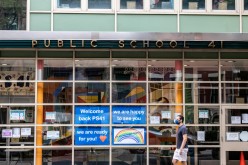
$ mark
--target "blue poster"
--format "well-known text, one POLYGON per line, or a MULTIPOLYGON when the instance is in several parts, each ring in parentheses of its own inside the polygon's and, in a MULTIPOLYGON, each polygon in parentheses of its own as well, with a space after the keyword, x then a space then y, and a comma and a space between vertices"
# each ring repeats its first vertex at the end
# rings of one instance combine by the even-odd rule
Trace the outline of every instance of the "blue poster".
POLYGON ((113 124, 146 124, 146 107, 144 106, 113 106, 112 109, 112 120, 113 124))
POLYGON ((109 124, 109 106, 76 106, 75 109, 75 119, 74 117, 75 124, 109 124))
POLYGON ((108 145, 110 144, 109 135, 109 127, 78 127, 76 128, 75 129, 75 145, 108 145))

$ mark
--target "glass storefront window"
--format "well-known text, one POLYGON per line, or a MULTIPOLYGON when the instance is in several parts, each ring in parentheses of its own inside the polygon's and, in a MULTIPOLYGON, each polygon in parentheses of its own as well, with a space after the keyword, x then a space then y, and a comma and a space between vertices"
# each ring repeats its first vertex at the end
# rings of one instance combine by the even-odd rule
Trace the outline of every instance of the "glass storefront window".
POLYGON ((212 6, 213 4, 212 9, 215 10, 235 10, 235 0, 212 0, 212 6))
POLYGON ((209 106, 199 105, 195 106, 191 105, 193 106, 185 106, 185 123, 188 124, 219 124, 220 117, 219 115, 220 111, 219 107, 213 106, 209 106))
POLYGON ((136 81, 145 81, 146 79, 146 61, 130 60, 113 60, 112 65, 112 79, 115 80, 120 80, 125 81, 129 80, 136 81))
POLYGON ((149 86, 149 102, 152 103, 159 103, 168 104, 175 103, 176 101, 176 97, 178 97, 178 93, 182 94, 182 88, 177 88, 178 86, 178 84, 182 85, 182 83, 150 83, 149 86))
POLYGON ((146 148, 118 148, 116 149, 112 149, 112 165, 115 165, 126 164, 126 162, 131 162, 132 164, 139 165, 146 165, 146 148))
POLYGON ((143 9, 143 0, 120 0, 120 9, 143 9))
POLYGON ((146 84, 144 83, 113 83, 112 86, 112 102, 115 103, 146 103, 146 84))
POLYGON ((111 0, 88 0, 88 8, 91 9, 111 9, 111 0))
POLYGON ((71 145, 72 143, 72 127, 68 126, 43 126, 43 145, 46 146, 56 146, 71 145))
POLYGON ((43 123, 46 124, 72 124, 72 106, 63 106, 45 105, 47 106, 43 106, 43 123))
POLYGON ((16 82, 12 81, 0 82, 0 103, 34 103, 35 101, 35 83, 33 82, 26 82, 20 81, 16 82))
POLYGON ((152 61, 148 61, 148 70, 149 80, 152 81, 182 81, 182 60, 173 61, 151 60, 152 61))
POLYGON ((1 106, 0 111, 0 124, 29 124, 34 123, 35 119, 35 108, 32 106, 1 106))
POLYGON ((72 83, 62 82, 48 82, 44 83, 41 83, 44 85, 43 92, 43 103, 72 103, 72 83))
POLYGON ((0 135, 1 133, 0 140, 0 146, 22 146, 20 145, 27 146, 34 146, 34 127, 30 126, 26 126, 25 128, 22 124, 22 126, 18 126, 4 127, 0 127, 0 135))
POLYGON ((109 60, 75 60, 75 80, 109 80, 110 76, 109 71, 110 70, 109 65, 109 60))
POLYGON ((43 71, 43 75, 41 75, 42 80, 51 80, 49 81, 58 80, 72 80, 73 77, 72 72, 73 68, 72 70, 73 65, 72 60, 58 60, 60 59, 54 60, 49 60, 51 59, 47 60, 43 60, 45 61, 39 60, 38 66, 39 74, 41 69, 43 71), (42 65, 43 62, 43 67, 42 65))
POLYGON ((72 163, 72 150, 70 149, 63 149, 57 148, 59 149, 53 148, 47 148, 42 150, 42 163, 45 164, 56 164, 71 165, 72 163))
POLYGON ((75 102, 78 103, 109 103, 109 90, 110 86, 109 83, 75 83, 75 102))
POLYGON ((0 149, 0 164, 6 165, 19 164, 28 164, 33 165, 34 159, 34 149, 32 148, 8 148, 4 149, 0 149))
POLYGON ((149 145, 176 145, 176 136, 175 138, 176 132, 176 127, 172 126, 150 126, 149 129, 149 145))
POLYGON ((221 80, 224 81, 248 81, 248 72, 246 68, 248 67, 248 62, 245 60, 224 60, 226 61, 221 61, 221 80))
POLYGON ((220 143, 220 127, 216 126, 187 126, 188 132, 188 145, 219 145, 220 143))
POLYGON ((150 0, 150 9, 174 9, 174 0, 150 0))
POLYGON ((200 104, 200 103, 207 104, 215 104, 219 103, 219 84, 217 83, 186 83, 185 86, 185 103, 189 103, 200 104))
POLYGON ((248 92, 247 88, 248 84, 246 83, 222 83, 221 94, 222 92, 222 103, 232 103, 241 104, 248 103, 248 97, 247 99, 248 92))
POLYGON ((109 158, 109 149, 99 148, 95 148, 91 147, 93 148, 81 149, 75 149, 74 153, 74 158, 75 164, 96 164, 94 165, 100 164, 104 164, 108 165, 110 163, 109 158))
POLYGON ((191 165, 196 164, 203 165, 208 164, 217 165, 221 164, 220 161, 220 148, 216 147, 198 147, 200 148, 194 147, 195 148, 189 147, 188 154, 188 164, 191 165))
POLYGON ((155 147, 153 148, 149 148, 149 164, 152 165, 159 165, 163 164, 164 165, 169 165, 171 164, 174 152, 175 151, 171 148, 166 148, 168 147, 159 148, 155 147))
POLYGON ((218 62, 217 60, 213 61, 209 61, 205 60, 206 61, 192 60, 188 60, 184 62, 185 72, 185 81, 217 81, 219 80, 218 69, 218 62))
POLYGON ((176 114, 176 110, 175 112, 176 106, 166 105, 154 105, 149 107, 149 123, 152 124, 171 124, 175 123, 173 121, 176 114))
POLYGON ((57 0, 57 8, 61 8, 65 9, 70 8, 81 8, 81 0, 57 0))
POLYGON ((205 0, 183 0, 182 3, 182 9, 195 10, 204 10, 205 8, 205 0))

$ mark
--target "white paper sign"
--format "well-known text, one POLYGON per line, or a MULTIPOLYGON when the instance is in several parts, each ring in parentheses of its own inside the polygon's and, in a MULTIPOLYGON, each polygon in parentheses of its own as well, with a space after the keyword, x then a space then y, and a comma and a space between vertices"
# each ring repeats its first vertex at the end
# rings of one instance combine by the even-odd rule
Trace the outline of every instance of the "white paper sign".
POLYGON ((25 110, 10 110, 10 120, 25 120, 25 110))
POLYGON ((13 128, 12 131, 12 137, 15 138, 20 138, 20 128, 13 128))
POLYGON ((27 137, 25 136, 31 136, 31 128, 21 128, 21 136, 27 137))
POLYGON ((199 118, 209 118, 209 114, 208 110, 199 110, 199 118))
POLYGON ((248 114, 242 114, 242 123, 248 123, 248 114))
POLYGON ((12 137, 12 129, 3 129, 2 132, 2 137, 5 138, 12 137))
POLYGON ((59 131, 47 131, 47 139, 59 139, 60 138, 59 133, 59 131))
POLYGON ((227 141, 239 141, 239 132, 227 132, 226 135, 227 141))
POLYGON ((197 140, 200 141, 205 141, 205 131, 197 131, 197 140))
POLYGON ((56 112, 46 112, 46 118, 45 116, 46 120, 56 120, 56 112))
POLYGON ((239 116, 231 116, 231 124, 241 124, 241 117, 239 116))
POLYGON ((160 116, 150 116, 150 124, 160 124, 160 116))
POLYGON ((174 113, 174 119, 176 119, 178 115, 181 115, 181 113, 174 113))
POLYGON ((171 111, 162 111, 162 119, 171 119, 171 111))

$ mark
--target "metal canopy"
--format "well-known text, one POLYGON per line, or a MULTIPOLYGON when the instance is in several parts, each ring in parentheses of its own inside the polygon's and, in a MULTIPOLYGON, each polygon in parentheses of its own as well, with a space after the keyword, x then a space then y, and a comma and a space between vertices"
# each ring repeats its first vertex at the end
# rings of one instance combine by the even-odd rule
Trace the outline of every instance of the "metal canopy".
POLYGON ((0 31, 0 40, 133 40, 156 41, 160 40, 163 41, 173 41, 171 40, 180 41, 248 41, 248 33, 169 33, 147 32, 68 32, 64 31, 59 32, 43 31, 34 31, 30 32, 24 31, 0 31))

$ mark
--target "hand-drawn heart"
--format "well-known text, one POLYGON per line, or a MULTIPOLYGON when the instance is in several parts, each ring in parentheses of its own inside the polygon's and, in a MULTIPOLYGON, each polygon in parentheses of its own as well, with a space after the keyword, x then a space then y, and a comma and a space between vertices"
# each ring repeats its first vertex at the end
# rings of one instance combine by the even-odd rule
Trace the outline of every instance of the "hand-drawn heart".
POLYGON ((105 136, 100 136, 100 139, 103 143, 105 141, 107 137, 105 136))

